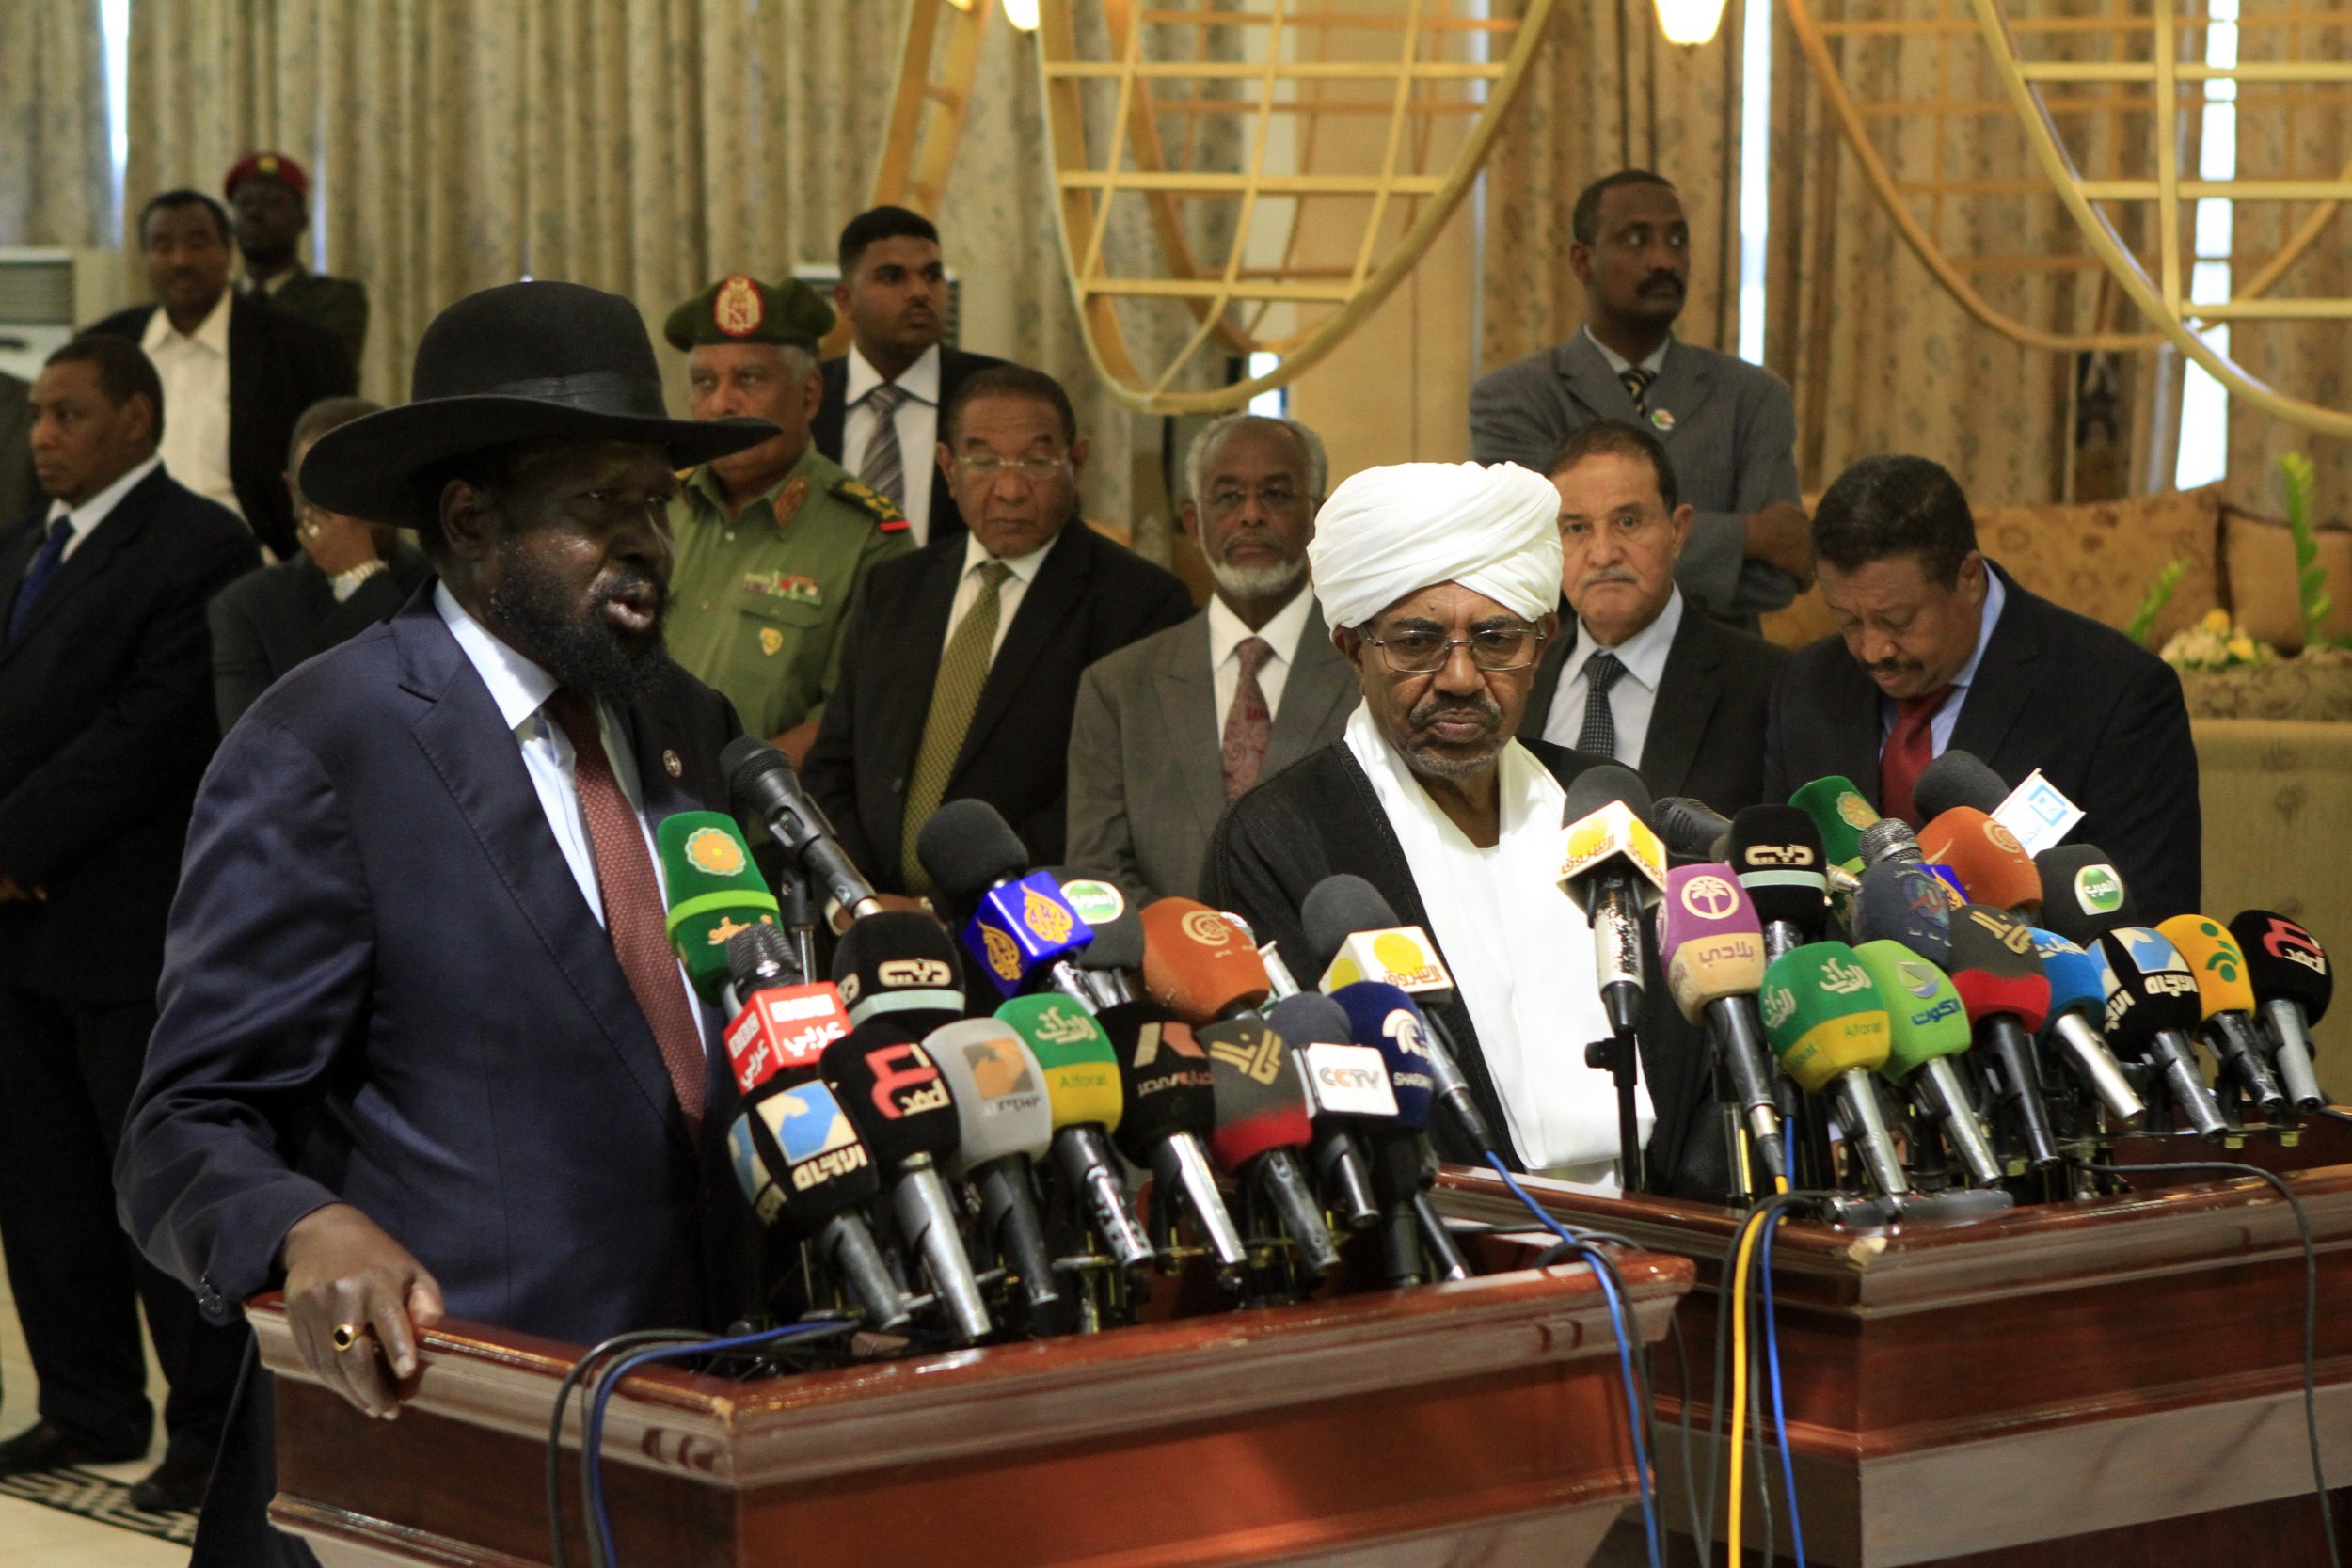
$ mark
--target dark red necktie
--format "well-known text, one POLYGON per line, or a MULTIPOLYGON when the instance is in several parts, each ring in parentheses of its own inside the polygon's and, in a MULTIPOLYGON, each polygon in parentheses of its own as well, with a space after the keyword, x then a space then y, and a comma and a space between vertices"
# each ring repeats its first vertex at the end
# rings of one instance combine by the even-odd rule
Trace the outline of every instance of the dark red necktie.
POLYGON ((1898 716, 1881 754, 1880 808, 1883 816, 1899 818, 1916 829, 1920 826, 1914 797, 1916 781, 1933 757, 1932 721, 1954 689, 1948 684, 1931 692, 1899 701, 1898 716))
POLYGON ((577 691, 563 689, 548 699, 545 709, 564 731, 574 749, 576 787, 589 834, 608 935, 635 999, 651 1030, 690 1127, 699 1132, 706 1092, 706 1062, 699 1031, 665 932, 665 911, 655 869, 637 814, 612 773, 592 702, 577 691))
POLYGON ((1270 738, 1270 715, 1258 674, 1274 653, 1269 642, 1253 635, 1237 644, 1238 671, 1235 693, 1229 710, 1222 741, 1221 759, 1226 799, 1229 805, 1256 785, 1270 738))

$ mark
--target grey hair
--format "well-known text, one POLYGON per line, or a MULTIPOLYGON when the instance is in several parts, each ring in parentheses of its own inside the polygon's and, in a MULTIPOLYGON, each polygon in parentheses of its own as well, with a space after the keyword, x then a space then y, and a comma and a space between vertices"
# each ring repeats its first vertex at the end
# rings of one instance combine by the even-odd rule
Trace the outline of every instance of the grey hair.
POLYGON ((818 355, 799 343, 775 344, 788 375, 798 381, 817 372, 819 367, 818 355))
POLYGON ((1312 429, 1296 420, 1241 410, 1220 416, 1202 427, 1188 446, 1185 462, 1186 496, 1198 505, 1200 501, 1212 457, 1225 436, 1244 424, 1256 423, 1283 427, 1296 438, 1307 456, 1307 489, 1318 500, 1327 494, 1327 459, 1323 442, 1312 429))

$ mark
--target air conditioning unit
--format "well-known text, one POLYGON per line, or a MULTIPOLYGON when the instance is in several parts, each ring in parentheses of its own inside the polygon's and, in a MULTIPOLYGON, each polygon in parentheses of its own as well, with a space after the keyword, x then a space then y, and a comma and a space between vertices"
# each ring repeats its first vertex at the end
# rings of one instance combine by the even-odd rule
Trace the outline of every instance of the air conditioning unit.
POLYGON ((124 277, 122 258, 113 251, 0 246, 0 371, 30 383, 48 355, 73 336, 75 331, 121 307, 124 277))
MULTIPOLYGON (((813 287, 831 304, 834 289, 842 281, 838 264, 833 262, 803 262, 793 267, 793 277, 813 287)), ((961 284, 959 275, 951 269, 946 276, 948 296, 942 341, 946 347, 960 347, 961 284)), ((842 343, 839 353, 847 354, 848 332, 846 320, 836 324, 836 334, 842 343)))

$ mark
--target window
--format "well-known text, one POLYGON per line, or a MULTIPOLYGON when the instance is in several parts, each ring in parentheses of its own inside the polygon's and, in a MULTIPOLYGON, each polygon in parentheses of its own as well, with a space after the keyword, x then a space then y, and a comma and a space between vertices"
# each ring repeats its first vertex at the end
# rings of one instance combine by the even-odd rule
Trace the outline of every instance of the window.
MULTIPOLYGON (((2223 480, 2228 470, 2228 392, 2201 365, 2186 364, 2181 404, 2175 484, 2184 490, 2223 480)), ((2190 285, 2191 304, 2225 303, 2232 297, 2233 202, 2226 198, 2203 198, 2195 202, 2190 285)), ((2232 181, 2236 173, 2236 83, 2217 80, 2205 83, 2199 178, 2207 181, 2232 181)), ((2204 61, 2208 66, 2235 67, 2238 54, 2238 0, 2210 0, 2204 61)), ((2200 336, 2218 354, 2230 353, 2230 328, 2225 321, 2207 327, 2200 336)))
POLYGON ((1773 8, 1768 0, 1744 0, 1741 48, 1741 108, 1739 216, 1740 233, 1739 357, 1760 366, 1765 353, 1767 248, 1770 222, 1771 106, 1772 49, 1772 19, 1773 8))

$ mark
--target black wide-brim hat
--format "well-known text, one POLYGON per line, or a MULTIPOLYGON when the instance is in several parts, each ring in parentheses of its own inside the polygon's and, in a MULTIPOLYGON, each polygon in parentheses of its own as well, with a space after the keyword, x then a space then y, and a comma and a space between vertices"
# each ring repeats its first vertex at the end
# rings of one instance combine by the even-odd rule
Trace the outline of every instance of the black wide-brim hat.
POLYGON ((533 281, 494 287, 459 299, 435 318, 417 347, 409 403, 337 426, 316 439, 301 465, 297 482, 305 499, 325 510, 399 528, 420 529, 437 515, 438 497, 430 476, 453 459, 510 444, 548 439, 648 442, 663 447, 674 468, 689 468, 775 437, 779 427, 761 420, 682 420, 669 418, 649 335, 635 306, 621 296, 569 282, 533 281))

